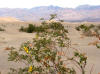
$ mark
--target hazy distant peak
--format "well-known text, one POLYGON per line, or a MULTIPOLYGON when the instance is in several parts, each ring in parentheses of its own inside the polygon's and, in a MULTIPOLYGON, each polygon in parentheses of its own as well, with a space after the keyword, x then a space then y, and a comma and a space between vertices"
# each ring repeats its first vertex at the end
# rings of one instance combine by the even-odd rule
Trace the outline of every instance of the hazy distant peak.
POLYGON ((51 6, 42 6, 31 8, 31 10, 35 10, 44 9, 52 9, 56 10, 57 9, 64 9, 62 7, 50 5, 51 6))
POLYGON ((76 9, 81 10, 81 9, 88 10, 96 9, 100 8, 100 5, 96 5, 96 6, 85 4, 87 5, 81 5, 77 7, 76 8, 76 9))
POLYGON ((62 19, 66 21, 100 21, 100 6, 98 5, 99 6, 85 5, 81 5, 76 8, 63 8, 58 6, 54 6, 50 5, 52 6, 44 6, 36 7, 29 9, 25 8, 27 9, 23 8, 17 8, 13 9, 7 8, 8 9, 4 8, 0 8, 0 16, 8 16, 17 18, 24 21, 37 21, 41 19, 39 18, 42 18, 49 19, 49 15, 52 14, 57 14, 58 18, 61 19, 62 19))
POLYGON ((62 7, 50 5, 49 7, 48 5, 48 8, 53 9, 58 9, 62 8, 62 7))

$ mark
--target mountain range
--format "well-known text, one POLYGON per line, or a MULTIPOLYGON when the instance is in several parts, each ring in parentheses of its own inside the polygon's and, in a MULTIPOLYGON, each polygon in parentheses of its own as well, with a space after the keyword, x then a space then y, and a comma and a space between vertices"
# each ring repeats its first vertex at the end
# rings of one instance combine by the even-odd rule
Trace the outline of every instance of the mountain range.
POLYGON ((63 8, 58 6, 54 6, 50 5, 52 6, 43 6, 31 8, 30 9, 26 8, 0 8, 0 17, 13 17, 19 19, 23 21, 37 21, 41 19, 39 18, 43 18, 48 19, 50 14, 57 14, 58 17, 57 18, 65 21, 72 22, 80 22, 84 21, 93 22, 99 22, 100 20, 100 5, 96 6, 90 5, 81 5, 75 8, 63 8))

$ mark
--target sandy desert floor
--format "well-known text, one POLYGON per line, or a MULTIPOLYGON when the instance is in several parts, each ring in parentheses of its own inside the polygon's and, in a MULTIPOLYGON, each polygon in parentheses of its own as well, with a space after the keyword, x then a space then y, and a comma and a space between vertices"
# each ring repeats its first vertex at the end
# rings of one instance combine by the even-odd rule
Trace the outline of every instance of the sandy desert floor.
MULTIPOLYGON (((10 47, 12 46, 16 48, 19 48, 22 43, 28 40, 30 40, 34 37, 34 33, 29 33, 19 32, 18 29, 23 25, 15 24, 0 24, 1 27, 5 28, 6 31, 0 31, 0 70, 1 74, 7 74, 7 71, 8 73, 10 67, 20 67, 20 62, 18 66, 17 63, 9 62, 8 61, 8 51, 10 50, 5 50, 6 47, 10 47)), ((68 26, 68 30, 69 32, 68 36, 70 37, 72 44, 72 46, 78 49, 82 52, 87 53, 85 54, 89 57, 88 58, 86 69, 86 74, 91 74, 89 73, 92 67, 92 74, 98 74, 100 71, 100 49, 96 48, 96 46, 92 45, 87 45, 90 43, 96 41, 100 41, 97 38, 93 37, 86 37, 81 35, 81 33, 75 30, 75 27, 77 23, 74 24, 66 23, 66 26, 68 26)))

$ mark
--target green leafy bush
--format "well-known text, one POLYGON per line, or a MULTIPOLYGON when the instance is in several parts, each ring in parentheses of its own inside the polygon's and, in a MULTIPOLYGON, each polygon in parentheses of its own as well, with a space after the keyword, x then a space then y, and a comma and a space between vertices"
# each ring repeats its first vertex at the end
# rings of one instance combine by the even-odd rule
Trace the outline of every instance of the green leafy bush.
POLYGON ((67 66, 67 62, 70 61, 76 62, 76 64, 78 64, 80 69, 82 70, 82 74, 85 74, 85 69, 84 71, 86 64, 86 60, 87 60, 86 56, 77 51, 74 52, 72 57, 67 57, 68 49, 70 47, 70 43, 68 43, 70 40, 67 36, 68 31, 64 28, 63 24, 59 22, 52 22, 46 23, 48 22, 44 23, 40 26, 36 27, 39 29, 35 30, 36 35, 35 38, 34 37, 32 41, 29 41, 22 44, 20 49, 18 50, 20 51, 15 50, 12 48, 9 54, 9 56, 8 60, 11 61, 20 62, 25 63, 25 67, 17 69, 11 68, 11 72, 10 70, 9 74, 75 74, 77 73, 75 69, 73 68, 75 67, 71 67, 67 66))
POLYGON ((41 26, 36 26, 32 24, 29 24, 27 28, 26 26, 25 29, 22 25, 21 28, 20 27, 19 31, 30 33, 37 32, 43 32, 44 30, 45 29, 41 26))
POLYGON ((19 31, 30 33, 34 32, 36 28, 37 27, 32 24, 29 24, 28 27, 24 28, 22 25, 21 28, 20 27, 19 31))
POLYGON ((33 24, 29 24, 29 25, 26 31, 29 33, 31 33, 35 30, 35 26, 33 24))

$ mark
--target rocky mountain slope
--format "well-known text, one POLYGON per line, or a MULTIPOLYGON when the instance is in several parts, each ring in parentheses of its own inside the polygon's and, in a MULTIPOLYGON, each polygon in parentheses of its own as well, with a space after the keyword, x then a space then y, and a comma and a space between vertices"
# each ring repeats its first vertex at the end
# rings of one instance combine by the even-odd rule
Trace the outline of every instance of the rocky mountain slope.
POLYGON ((21 9, 23 8, 13 8, 15 9, 7 8, 0 8, 0 16, 4 17, 8 17, 8 16, 17 18, 21 20, 27 21, 31 21, 35 20, 35 21, 40 19, 42 17, 46 19, 48 19, 49 15, 55 13, 58 15, 58 20, 59 18, 64 20, 67 21, 75 22, 86 21, 91 21, 89 22, 93 21, 91 22, 96 21, 94 22, 100 21, 100 6, 85 5, 80 5, 82 6, 79 6, 75 8, 64 8, 56 6, 44 6, 36 7, 29 9, 25 8, 21 9))

